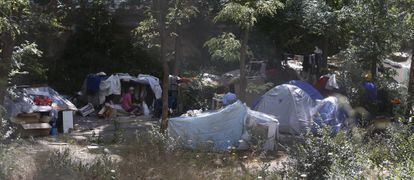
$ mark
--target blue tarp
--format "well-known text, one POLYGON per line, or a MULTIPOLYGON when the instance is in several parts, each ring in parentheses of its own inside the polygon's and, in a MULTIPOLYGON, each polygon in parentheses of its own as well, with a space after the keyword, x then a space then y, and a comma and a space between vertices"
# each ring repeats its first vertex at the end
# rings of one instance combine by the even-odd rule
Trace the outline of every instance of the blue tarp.
POLYGON ((314 132, 315 132, 317 128, 322 127, 325 125, 327 125, 331 126, 332 132, 332 133, 336 133, 342 128, 344 123, 347 119, 348 117, 348 113, 346 109, 340 105, 340 103, 337 97, 330 97, 323 99, 325 100, 320 101, 316 107, 317 112, 314 117, 314 125, 316 125, 312 128, 314 132))
POLYGON ((193 117, 178 117, 169 119, 168 132, 170 137, 180 140, 186 147, 194 149, 208 145, 212 145, 213 150, 226 150, 230 147, 237 147, 243 133, 244 127, 244 122, 247 116, 247 107, 243 105, 240 101, 230 105, 223 109, 216 111, 203 113, 193 117))
POLYGON ((304 91, 314 100, 322 100, 323 98, 323 97, 317 89, 316 89, 310 84, 306 82, 298 80, 291 80, 293 81, 289 81, 288 84, 294 85, 298 87, 304 91))

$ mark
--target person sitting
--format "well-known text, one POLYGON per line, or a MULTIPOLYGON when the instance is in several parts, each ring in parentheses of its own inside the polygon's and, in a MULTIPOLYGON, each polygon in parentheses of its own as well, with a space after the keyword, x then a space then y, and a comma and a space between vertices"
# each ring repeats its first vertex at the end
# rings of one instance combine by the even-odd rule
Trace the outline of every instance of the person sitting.
POLYGON ((132 99, 134 96, 134 88, 132 87, 130 87, 127 93, 126 93, 122 96, 121 103, 122 108, 127 112, 128 112, 132 115, 138 114, 139 112, 139 105, 133 104, 132 99))
POLYGON ((223 96, 222 100, 223 106, 226 106, 232 104, 238 100, 236 94, 232 93, 227 87, 226 91, 228 92, 223 96))

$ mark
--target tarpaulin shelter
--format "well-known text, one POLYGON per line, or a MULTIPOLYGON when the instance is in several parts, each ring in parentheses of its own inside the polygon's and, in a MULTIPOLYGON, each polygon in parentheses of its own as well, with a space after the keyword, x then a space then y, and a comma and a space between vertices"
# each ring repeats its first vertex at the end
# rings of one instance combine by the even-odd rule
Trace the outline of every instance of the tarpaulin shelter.
POLYGON ((276 138, 278 131, 278 122, 274 117, 250 110, 247 106, 238 101, 220 110, 205 112, 194 116, 186 117, 178 117, 169 119, 168 132, 169 136, 180 141, 186 147, 194 149, 205 147, 207 145, 211 145, 213 150, 223 151, 233 147, 243 149, 249 147, 247 145, 252 133, 248 133, 248 128, 260 125, 266 127, 267 131, 267 138, 265 138, 266 142, 263 148, 267 150, 274 150, 276 138))
POLYGON ((82 93, 83 97, 87 97, 86 101, 91 103, 96 106, 104 103, 107 96, 114 95, 121 95, 122 87, 122 82, 129 82, 133 83, 138 84, 148 85, 152 91, 154 95, 155 99, 160 99, 162 94, 161 86, 158 78, 150 75, 140 74, 137 76, 132 76, 126 73, 118 73, 110 76, 106 76, 95 74, 90 75, 86 78, 82 87, 82 93), (95 90, 97 91, 90 91, 95 90))
POLYGON ((267 114, 274 115, 280 124, 280 132, 295 135, 306 133, 307 129, 310 128, 313 122, 312 118, 313 110, 314 105, 315 107, 315 102, 305 91, 298 87, 293 85, 288 84, 284 84, 275 87, 265 93, 255 107, 255 110, 262 112, 267 114))
POLYGON ((76 111, 77 109, 75 105, 67 99, 62 96, 57 92, 53 89, 47 86, 43 86, 41 87, 25 87, 17 88, 10 94, 5 97, 4 104, 8 114, 8 117, 12 117, 17 115, 21 113, 46 112, 53 110, 51 109, 60 110, 69 110, 76 111), (35 104, 33 100, 35 96, 44 96, 48 97, 52 99, 52 106, 39 106, 35 104))
POLYGON ((322 100, 324 98, 318 90, 310 84, 306 82, 299 80, 292 80, 287 83, 293 85, 294 85, 298 87, 304 91, 314 100, 322 100))

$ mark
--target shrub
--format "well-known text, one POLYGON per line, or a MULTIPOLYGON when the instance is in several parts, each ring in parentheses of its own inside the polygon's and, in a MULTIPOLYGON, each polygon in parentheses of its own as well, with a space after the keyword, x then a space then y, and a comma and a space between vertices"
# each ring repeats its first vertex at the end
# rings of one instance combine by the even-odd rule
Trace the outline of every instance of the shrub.
POLYGON ((355 146, 350 142, 345 132, 342 131, 332 138, 330 129, 324 128, 319 131, 315 134, 308 133, 305 138, 304 142, 295 144, 288 152, 289 156, 289 160, 284 164, 284 168, 279 172, 283 178, 297 178, 301 176, 313 179, 337 178, 338 177, 356 178, 360 176, 363 168, 360 162, 360 157, 357 155, 355 146))

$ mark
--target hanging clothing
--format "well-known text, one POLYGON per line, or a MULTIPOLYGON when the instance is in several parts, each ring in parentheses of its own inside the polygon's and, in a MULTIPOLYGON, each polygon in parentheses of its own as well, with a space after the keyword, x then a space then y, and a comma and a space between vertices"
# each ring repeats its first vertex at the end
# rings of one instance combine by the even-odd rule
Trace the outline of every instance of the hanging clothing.
POLYGON ((87 78, 87 93, 90 94, 94 94, 98 92, 99 92, 99 88, 101 81, 105 80, 106 78, 105 76, 93 75, 88 75, 87 78))

